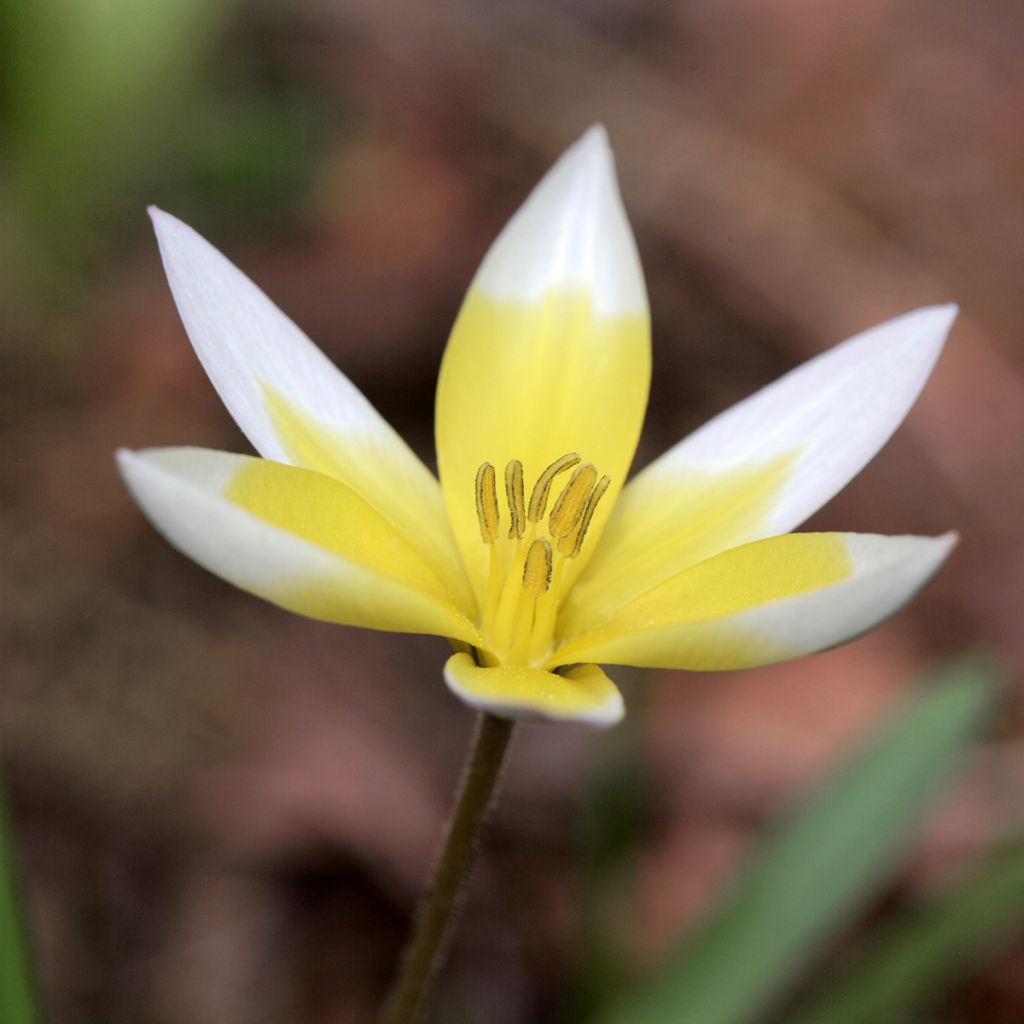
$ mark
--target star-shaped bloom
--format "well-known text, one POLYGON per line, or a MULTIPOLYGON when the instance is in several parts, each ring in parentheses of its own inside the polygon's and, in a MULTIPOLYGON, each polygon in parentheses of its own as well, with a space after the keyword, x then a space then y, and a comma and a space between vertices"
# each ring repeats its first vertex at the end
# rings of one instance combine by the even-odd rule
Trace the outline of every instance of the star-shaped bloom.
POLYGON ((224 403, 261 458, 188 447, 118 453, 122 474, 139 505, 172 545, 230 583, 292 611, 332 623, 448 637, 455 650, 443 669, 448 686, 468 704, 500 715, 612 725, 624 713, 620 692, 597 664, 720 670, 762 665, 829 648, 873 627, 905 603, 941 566, 956 538, 792 532, 865 465, 903 420, 935 363, 957 310, 952 306, 921 308, 851 338, 714 418, 627 482, 648 397, 650 366, 649 314, 644 280, 604 131, 594 127, 561 157, 498 236, 469 288, 443 358, 435 403, 438 480, 356 388, 261 290, 190 228, 159 209, 151 212, 170 286, 193 347, 224 403))

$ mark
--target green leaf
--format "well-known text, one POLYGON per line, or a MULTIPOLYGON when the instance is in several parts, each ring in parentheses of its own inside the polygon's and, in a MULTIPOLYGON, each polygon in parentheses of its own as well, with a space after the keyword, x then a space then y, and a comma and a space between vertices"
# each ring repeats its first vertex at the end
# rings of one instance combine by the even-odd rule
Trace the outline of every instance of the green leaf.
POLYGON ((968 880, 888 928, 867 943, 842 973, 789 1024, 873 1024, 878 1021, 901 1019, 911 1011, 923 1009, 937 1001, 970 970, 1003 943, 1024 930, 1024 840, 1020 840, 994 856, 968 880))
POLYGON ((13 846, 2 797, 0 793, 0 1020, 5 1024, 37 1024, 41 1020, 35 996, 34 979, 23 920, 17 873, 14 861, 13 846))
POLYGON ((602 1020, 609 1024, 743 1024, 761 1015, 884 879, 957 759, 977 731, 998 690, 994 675, 979 658, 966 658, 935 674, 789 818, 739 875, 697 933, 681 943, 649 986, 602 1020))

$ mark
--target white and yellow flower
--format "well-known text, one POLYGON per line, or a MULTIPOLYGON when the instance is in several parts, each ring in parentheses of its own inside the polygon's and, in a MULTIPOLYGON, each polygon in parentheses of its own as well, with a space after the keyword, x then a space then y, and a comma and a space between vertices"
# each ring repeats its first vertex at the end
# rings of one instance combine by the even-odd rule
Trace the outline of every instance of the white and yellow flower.
POLYGON ((335 623, 448 637, 456 649, 443 670, 449 687, 469 704, 498 714, 609 725, 623 714, 621 694, 596 663, 712 670, 757 666, 825 649, 866 631, 901 607, 939 568, 956 538, 791 532, 864 466, 901 422, 929 375, 957 311, 953 305, 919 309, 853 337, 718 416, 626 483, 646 407, 650 373, 649 316, 644 281, 604 132, 595 127, 562 156, 498 237, 470 286, 443 359, 437 391, 436 438, 440 483, 353 385, 255 285, 195 232, 165 212, 151 211, 166 271, 187 334, 223 402, 262 458, 185 447, 118 453, 126 485, 154 525, 182 552, 231 583, 294 612, 335 623))

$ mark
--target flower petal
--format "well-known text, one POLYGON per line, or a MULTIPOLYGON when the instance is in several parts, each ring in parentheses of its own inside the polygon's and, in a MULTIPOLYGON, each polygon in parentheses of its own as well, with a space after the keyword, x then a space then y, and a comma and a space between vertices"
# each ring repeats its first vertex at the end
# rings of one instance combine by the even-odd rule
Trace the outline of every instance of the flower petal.
POLYGON ((650 373, 649 317, 641 267, 616 183, 613 161, 603 130, 595 127, 563 155, 504 229, 488 253, 469 290, 453 330, 442 364, 437 396, 437 446, 442 489, 460 549, 479 596, 483 593, 487 562, 485 546, 480 544, 474 505, 474 480, 479 465, 488 460, 502 473, 509 459, 523 462, 527 490, 550 462, 573 450, 612 479, 612 491, 599 506, 582 557, 590 551, 632 461, 647 399, 650 373))
POLYGON ((453 591, 461 591, 465 604, 470 597, 451 534, 436 479, 365 397, 270 299, 225 257, 188 226, 165 212, 150 208, 168 280, 184 326, 200 360, 227 409, 258 452, 266 458, 326 473, 358 493, 397 529, 453 591))
POLYGON ((730 547, 793 530, 836 493, 873 457, 902 421, 926 382, 956 314, 955 305, 919 309, 862 333, 811 360, 707 423, 646 468, 624 489, 602 541, 566 608, 568 628, 577 629, 583 615, 601 617, 681 570, 730 547))
POLYGON ((383 630, 439 634, 479 644, 475 630, 451 601, 434 573, 384 518, 351 489, 323 474, 250 457, 193 448, 172 448, 118 453, 118 461, 128 489, 156 528, 181 552, 232 584, 294 612, 317 619, 383 630))
POLYGON ((561 674, 525 667, 480 667, 468 653, 456 653, 447 661, 444 671, 445 680, 453 693, 472 707, 508 718, 564 722, 571 721, 602 728, 616 724, 625 713, 621 693, 597 665, 579 665, 561 674))
POLYGON ((784 535, 743 545, 706 560, 669 579, 613 614, 607 621, 564 644, 550 660, 548 667, 583 661, 704 670, 738 669, 785 660, 834 646, 867 631, 903 606, 939 568, 957 539, 952 533, 936 538, 829 533, 784 535))

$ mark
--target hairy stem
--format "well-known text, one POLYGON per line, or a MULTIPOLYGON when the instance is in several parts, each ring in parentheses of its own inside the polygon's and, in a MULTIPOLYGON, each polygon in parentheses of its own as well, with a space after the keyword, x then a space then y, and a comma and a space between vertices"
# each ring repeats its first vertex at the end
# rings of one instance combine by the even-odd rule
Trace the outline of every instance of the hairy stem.
POLYGON ((414 932, 403 956, 398 974, 384 1008, 380 1024, 412 1024, 421 1012, 433 977, 440 966, 448 937, 477 857, 479 838, 494 796, 513 729, 513 722, 483 712, 479 718, 451 818, 430 886, 419 908, 414 932))

